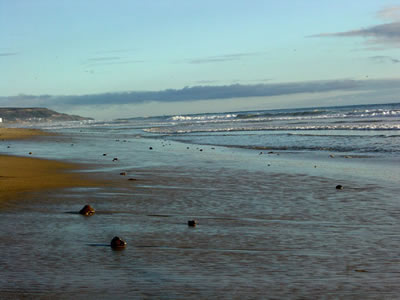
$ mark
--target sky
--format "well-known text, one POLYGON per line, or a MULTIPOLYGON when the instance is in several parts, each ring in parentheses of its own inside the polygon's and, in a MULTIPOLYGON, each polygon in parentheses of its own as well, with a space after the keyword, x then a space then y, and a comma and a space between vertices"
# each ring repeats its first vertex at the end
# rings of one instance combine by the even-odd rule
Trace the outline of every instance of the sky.
POLYGON ((400 102, 400 1, 372 0, 335 1, 315 0, 254 0, 250 1, 238 0, 155 0, 151 1, 123 0, 106 1, 102 0, 0 0, 0 106, 27 107, 39 106, 102 119, 154 115, 338 105, 370 103, 400 102))

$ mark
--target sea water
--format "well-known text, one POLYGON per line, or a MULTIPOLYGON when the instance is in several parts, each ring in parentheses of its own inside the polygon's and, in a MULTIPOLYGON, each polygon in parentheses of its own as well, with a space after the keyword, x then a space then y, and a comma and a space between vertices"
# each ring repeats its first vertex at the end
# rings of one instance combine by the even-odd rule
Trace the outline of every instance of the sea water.
POLYGON ((0 277, 0 295, 10 296, 24 294, 45 297, 155 298, 176 299, 194 296, 198 298, 336 298, 392 298, 398 296, 400 228, 399 180, 400 176, 400 104, 337 107, 165 116, 107 121, 40 124, 40 128, 60 134, 28 141, 4 141, 0 143, 0 152, 5 153, 54 159, 83 163, 89 167, 84 172, 105 181, 104 186, 88 189, 70 189, 26 196, 28 201, 21 200, 14 208, 1 212, 0 277), (129 246, 123 251, 112 251, 108 244, 115 234, 126 240, 129 246), (75 214, 87 202, 95 207, 98 212, 90 218, 75 214), (187 227, 187 220, 196 219, 199 223, 195 228, 187 227), (338 184, 344 185, 343 191, 335 189, 338 184))

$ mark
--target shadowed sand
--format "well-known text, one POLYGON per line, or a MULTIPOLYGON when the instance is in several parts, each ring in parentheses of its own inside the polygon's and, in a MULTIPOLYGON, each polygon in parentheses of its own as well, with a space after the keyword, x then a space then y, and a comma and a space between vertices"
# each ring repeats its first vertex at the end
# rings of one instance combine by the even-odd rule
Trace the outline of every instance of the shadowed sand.
MULTIPOLYGON (((87 187, 96 185, 94 182, 87 179, 81 174, 70 172, 79 169, 79 165, 61 162, 35 158, 19 157, 4 155, 0 155, 0 207, 7 205, 9 201, 18 198, 26 193, 42 191, 47 189, 77 187, 87 187)), ((39 130, 25 129, 14 129, 0 128, 0 139, 6 140, 28 138, 39 135, 50 135, 39 130)))

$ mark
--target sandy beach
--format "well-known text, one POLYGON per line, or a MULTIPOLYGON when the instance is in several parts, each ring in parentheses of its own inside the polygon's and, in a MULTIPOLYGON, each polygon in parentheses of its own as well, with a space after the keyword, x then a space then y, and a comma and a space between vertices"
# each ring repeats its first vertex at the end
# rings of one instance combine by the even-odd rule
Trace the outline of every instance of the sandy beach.
POLYGON ((0 127, 0 140, 10 140, 23 139, 30 138, 36 136, 46 136, 51 135, 50 133, 46 132, 36 129, 15 128, 8 128, 0 127))
MULTIPOLYGON (((398 197, 400 191, 398 185, 399 174, 397 152, 390 156, 386 150, 398 148, 392 133, 369 136, 360 131, 358 140, 352 132, 331 137, 332 133, 319 131, 310 137, 311 132, 301 135, 281 135, 275 131, 206 133, 165 135, 146 134, 143 128, 178 129, 174 120, 160 128, 160 122, 146 119, 141 127, 136 119, 130 123, 88 124, 74 127, 64 124, 43 128, 55 132, 53 136, 0 141, 0 161, 1 198, 6 207, 0 210, 0 298, 78 299, 83 298, 182 299, 194 296, 199 299, 294 299, 369 299, 396 298, 400 290, 398 285, 399 239, 397 232, 400 225, 398 197), (290 146, 291 140, 297 147, 336 142, 337 149, 332 156, 330 151, 283 151, 281 146, 290 146), (116 235, 128 243, 124 251, 114 251, 109 244, 116 235), (340 152, 349 139, 358 143, 353 146, 370 152, 340 152), (94 216, 86 217, 77 213, 87 203, 96 209, 94 216), (383 149, 381 155, 369 150, 368 145, 377 142, 383 149), (106 182, 91 188, 93 174, 106 182), (259 145, 270 146, 274 142, 272 151, 258 150, 259 145), (188 227, 188 220, 197 220, 197 227, 188 227), (336 189, 338 183, 345 188, 336 189)), ((216 122, 188 127, 194 130, 215 129, 216 122)), ((232 124, 221 122, 220 127, 231 128, 232 124)))
MULTIPOLYGON (((9 202, 18 198, 27 193, 42 191, 49 189, 90 186, 94 184, 77 173, 72 173, 72 171, 78 169, 77 165, 61 162, 42 159, 4 155, 0 155, 0 208, 9 204, 9 202)), ((0 128, 0 139, 5 140, 27 139, 36 136, 50 135, 40 130, 32 129, 0 128)))

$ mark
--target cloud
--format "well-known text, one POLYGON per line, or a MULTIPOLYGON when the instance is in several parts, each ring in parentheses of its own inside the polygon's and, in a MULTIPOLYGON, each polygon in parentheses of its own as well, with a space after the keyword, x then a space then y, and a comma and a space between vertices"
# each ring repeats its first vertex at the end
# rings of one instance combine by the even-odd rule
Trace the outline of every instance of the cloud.
POLYGON ((357 80, 344 79, 340 80, 316 81, 287 83, 267 84, 257 84, 249 85, 239 84, 215 86, 200 86, 186 87, 182 89, 170 89, 158 91, 139 91, 123 92, 83 95, 57 96, 45 95, 38 96, 30 95, 21 95, 13 97, 0 97, 0 104, 12 106, 16 105, 21 106, 45 106, 49 107, 62 106, 101 105, 124 104, 141 104, 155 102, 161 102, 165 103, 178 102, 223 99, 254 97, 263 97, 298 94, 305 93, 319 93, 337 91, 358 91, 397 88, 400 86, 400 79, 384 80, 357 80))
POLYGON ((18 53, 16 52, 5 52, 1 53, 0 51, 0 57, 5 56, 11 56, 18 55, 18 53))
POLYGON ((329 33, 322 33, 314 35, 308 36, 313 38, 318 37, 362 37, 367 39, 368 43, 375 44, 383 44, 387 46, 396 47, 400 47, 400 22, 391 22, 393 23, 388 23, 374 26, 362 29, 347 31, 343 32, 329 33))
POLYGON ((400 60, 398 59, 393 58, 389 56, 373 56, 368 58, 372 60, 373 61, 379 63, 384 63, 389 62, 394 64, 399 63, 400 63, 400 60))
POLYGON ((113 61, 121 59, 122 58, 115 56, 111 56, 113 57, 98 57, 90 58, 86 61, 91 62, 98 62, 109 61, 113 61))
MULTIPOLYGON (((98 56, 100 57, 96 57, 88 58, 83 64, 85 68, 88 68, 101 66, 112 65, 121 65, 137 63, 142 63, 145 61, 141 60, 131 60, 131 59, 120 56, 98 56)), ((111 52, 120 52, 123 50, 116 50, 114 51, 108 51, 111 52)))
POLYGON ((243 58, 252 56, 259 55, 259 53, 254 53, 248 52, 250 53, 241 53, 229 54, 213 56, 202 58, 193 59, 188 61, 191 64, 199 64, 216 63, 230 61, 240 60, 243 58))
POLYGON ((392 21, 390 22, 376 25, 364 28, 340 32, 328 33, 321 33, 307 36, 313 38, 338 37, 360 37, 366 39, 368 44, 374 45, 367 48, 369 50, 382 50, 388 48, 386 47, 400 48, 400 6, 392 6, 383 9, 377 12, 377 16, 382 19, 392 21), (379 46, 386 46, 383 48, 379 46))
POLYGON ((378 11, 377 16, 382 19, 393 21, 400 21, 400 6, 391 6, 378 11))
POLYGON ((99 54, 103 54, 118 53, 123 53, 136 51, 136 49, 114 49, 110 50, 103 50, 95 52, 95 53, 99 54))

